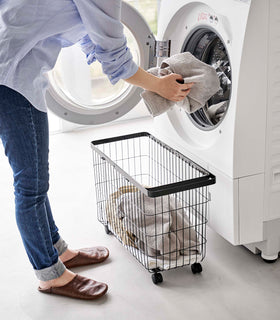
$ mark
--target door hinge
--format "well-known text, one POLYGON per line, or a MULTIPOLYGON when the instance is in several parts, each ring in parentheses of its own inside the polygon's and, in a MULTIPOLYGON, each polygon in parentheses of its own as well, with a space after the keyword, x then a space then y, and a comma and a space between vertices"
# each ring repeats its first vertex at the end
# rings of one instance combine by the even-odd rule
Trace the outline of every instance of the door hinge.
POLYGON ((169 57, 170 57, 170 54, 171 40, 165 40, 160 41, 156 40, 155 45, 155 49, 154 56, 158 58, 169 57))

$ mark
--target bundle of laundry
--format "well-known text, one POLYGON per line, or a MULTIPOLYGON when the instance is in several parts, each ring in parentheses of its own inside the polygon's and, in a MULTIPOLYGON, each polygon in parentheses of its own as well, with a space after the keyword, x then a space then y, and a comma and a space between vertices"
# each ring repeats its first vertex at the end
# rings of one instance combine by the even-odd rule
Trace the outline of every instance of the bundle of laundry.
MULTIPOLYGON (((177 103, 178 106, 185 110, 186 112, 190 113, 194 112, 203 107, 208 100, 220 89, 220 83, 218 75, 213 67, 197 59, 190 52, 184 52, 172 56, 164 60, 159 67, 149 69, 148 72, 156 76, 161 77, 173 73, 179 74, 183 77, 184 83, 189 83, 193 82, 194 84, 188 96, 183 100, 177 103)), ((141 95, 149 111, 153 117, 157 116, 167 111, 174 106, 176 102, 171 101, 162 97, 156 93, 150 91, 144 90, 141 95)))
POLYGON ((224 115, 228 107, 229 100, 226 100, 210 106, 209 106, 206 112, 212 123, 215 124, 219 122, 220 120, 224 115))
POLYGON ((146 196, 133 186, 119 188, 118 191, 111 195, 108 204, 107 217, 113 232, 120 238, 125 245, 129 245, 139 249, 147 255, 159 259, 166 259, 171 260, 176 259, 180 255, 190 255, 199 253, 199 243, 196 232, 191 225, 186 211, 178 199, 169 195, 156 198, 151 198, 146 196))
POLYGON ((124 245, 126 245, 138 248, 136 244, 136 236, 133 234, 127 231, 125 227, 123 218, 118 215, 119 208, 118 207, 118 200, 123 194, 133 192, 137 192, 138 190, 136 187, 132 186, 122 186, 115 192, 111 194, 107 202, 106 208, 105 210, 106 214, 106 218, 110 226, 111 231, 121 240, 124 245))

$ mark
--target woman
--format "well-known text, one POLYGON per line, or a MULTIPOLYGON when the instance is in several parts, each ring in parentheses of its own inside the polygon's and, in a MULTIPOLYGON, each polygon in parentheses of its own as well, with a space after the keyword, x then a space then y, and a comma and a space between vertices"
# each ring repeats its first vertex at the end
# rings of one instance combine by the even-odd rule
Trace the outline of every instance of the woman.
POLYGON ((84 299, 95 299, 105 294, 107 290, 107 285, 78 275, 68 270, 75 266, 102 262, 109 256, 108 248, 96 247, 76 251, 69 248, 59 234, 53 218, 47 194, 49 185, 48 160, 48 123, 46 110, 45 95, 48 83, 45 73, 53 68, 61 48, 79 42, 90 63, 97 59, 101 62, 103 69, 113 84, 122 79, 132 84, 157 93, 171 101, 179 101, 185 98, 191 88, 191 84, 179 84, 176 80, 182 77, 175 74, 158 78, 146 72, 134 63, 123 32, 123 27, 120 21, 121 7, 121 0, 12 0, 14 1, 2 0, 0 6, 0 136, 14 175, 15 205, 17 224, 28 256, 39 282, 39 292, 52 293, 84 299))

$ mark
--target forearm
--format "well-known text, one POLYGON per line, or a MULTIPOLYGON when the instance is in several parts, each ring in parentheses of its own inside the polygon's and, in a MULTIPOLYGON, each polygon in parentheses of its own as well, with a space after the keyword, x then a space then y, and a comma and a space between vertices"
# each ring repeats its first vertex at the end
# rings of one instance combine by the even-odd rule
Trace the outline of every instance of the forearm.
POLYGON ((142 88, 150 91, 157 92, 160 84, 160 78, 157 77, 151 74, 139 67, 137 72, 131 77, 127 79, 123 79, 127 82, 131 84, 142 88))

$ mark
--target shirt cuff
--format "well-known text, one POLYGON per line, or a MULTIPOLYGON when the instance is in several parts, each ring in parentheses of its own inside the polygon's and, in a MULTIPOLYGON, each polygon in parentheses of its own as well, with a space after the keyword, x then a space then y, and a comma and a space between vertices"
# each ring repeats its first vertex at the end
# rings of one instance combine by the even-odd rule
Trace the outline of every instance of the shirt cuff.
POLYGON ((130 77, 136 73, 138 69, 138 67, 133 60, 133 58, 129 48, 126 45, 126 40, 124 44, 121 48, 111 51, 104 51, 101 47, 97 45, 95 51, 96 56, 97 60, 101 62, 103 71, 106 75, 107 74, 109 79, 112 84, 116 84, 120 79, 126 79, 130 77))
POLYGON ((138 68, 137 64, 133 60, 132 54, 126 44, 126 39, 122 47, 118 48, 119 49, 109 51, 103 50, 101 46, 94 44, 91 40, 88 35, 87 35, 78 42, 82 50, 85 54, 87 59, 87 63, 90 64, 97 60, 102 64, 103 72, 107 75, 109 79, 112 84, 116 84, 120 79, 126 79, 131 77, 137 72, 138 68))
POLYGON ((95 50, 96 45, 92 42, 88 35, 85 35, 78 43, 81 49, 85 54, 87 59, 87 64, 89 65, 96 61, 95 50))
POLYGON ((137 72, 139 67, 138 66, 133 60, 129 60, 119 68, 119 70, 114 73, 113 73, 110 75, 108 77, 110 81, 113 85, 117 83, 119 80, 123 79, 127 79, 131 77, 137 72))

